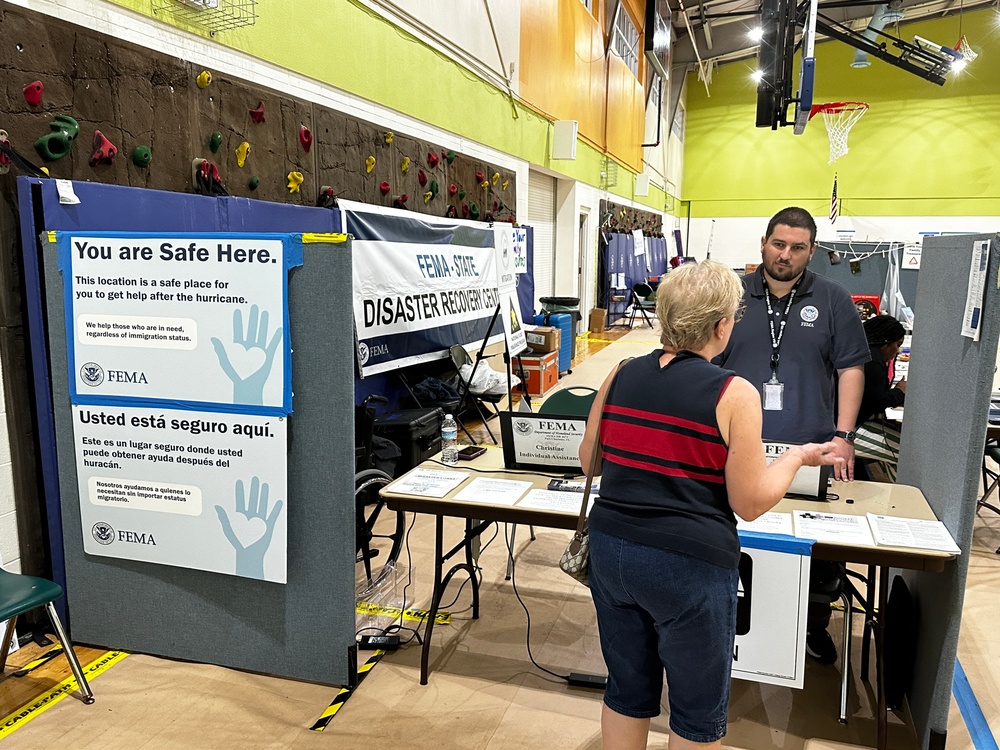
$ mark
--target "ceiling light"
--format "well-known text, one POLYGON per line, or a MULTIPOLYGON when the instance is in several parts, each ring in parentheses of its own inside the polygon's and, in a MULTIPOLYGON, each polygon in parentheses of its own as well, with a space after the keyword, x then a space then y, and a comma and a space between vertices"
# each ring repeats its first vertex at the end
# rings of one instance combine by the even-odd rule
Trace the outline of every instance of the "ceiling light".
POLYGON ((763 33, 763 29, 760 27, 753 27, 748 30, 748 35, 751 41, 758 42, 762 39, 763 33))
POLYGON ((951 71, 957 73, 962 71, 967 67, 967 62, 964 58, 962 59, 957 59, 952 62, 950 66, 951 71))
POLYGON ((756 82, 760 82, 764 75, 764 71, 759 69, 752 72, 751 75, 752 80, 756 82))

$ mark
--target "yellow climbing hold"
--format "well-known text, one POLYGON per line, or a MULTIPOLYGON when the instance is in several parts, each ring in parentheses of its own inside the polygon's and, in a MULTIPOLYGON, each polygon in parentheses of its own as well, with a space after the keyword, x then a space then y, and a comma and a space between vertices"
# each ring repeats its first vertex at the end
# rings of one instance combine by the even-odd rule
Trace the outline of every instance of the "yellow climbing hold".
POLYGON ((295 193, 300 192, 300 188, 304 180, 304 177, 302 173, 298 171, 290 171, 287 176, 289 193, 295 193))
POLYGON ((237 163, 240 168, 244 167, 247 158, 251 150, 251 146, 247 141, 243 141, 235 150, 235 154, 237 159, 237 163))
POLYGON ((500 176, 499 172, 494 172, 491 179, 492 184, 495 185, 498 181, 500 176))
POLYGON ((405 174, 407 173, 411 165, 411 161, 409 157, 404 157, 401 161, 400 165, 402 173, 405 174))
POLYGON ((375 157, 370 155, 367 158, 365 162, 366 170, 367 173, 371 173, 376 163, 375 157))
POLYGON ((394 133, 391 131, 387 131, 384 135, 384 139, 386 144, 391 144, 394 139, 394 133))

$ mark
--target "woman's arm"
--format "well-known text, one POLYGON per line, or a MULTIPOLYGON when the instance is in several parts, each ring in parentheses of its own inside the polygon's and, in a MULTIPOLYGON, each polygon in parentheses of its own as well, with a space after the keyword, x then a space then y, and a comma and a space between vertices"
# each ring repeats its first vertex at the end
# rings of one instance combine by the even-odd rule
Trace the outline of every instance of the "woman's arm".
MULTIPOLYGON (((599 448, 596 444, 598 429, 608 391, 619 367, 616 367, 614 371, 608 376, 598 391, 592 404, 588 419, 584 437, 580 445, 580 461, 584 473, 589 471, 593 457, 593 451, 599 448)), ((602 466, 599 457, 594 476, 600 475, 602 466)))
POLYGON ((725 471, 726 483, 730 506, 737 515, 749 522, 772 508, 785 494, 799 468, 804 465, 843 465, 843 459, 836 455, 834 442, 790 447, 772 463, 767 464, 761 437, 762 415, 759 392, 744 378, 734 377, 717 406, 717 416, 723 439, 727 441, 729 448, 725 471))

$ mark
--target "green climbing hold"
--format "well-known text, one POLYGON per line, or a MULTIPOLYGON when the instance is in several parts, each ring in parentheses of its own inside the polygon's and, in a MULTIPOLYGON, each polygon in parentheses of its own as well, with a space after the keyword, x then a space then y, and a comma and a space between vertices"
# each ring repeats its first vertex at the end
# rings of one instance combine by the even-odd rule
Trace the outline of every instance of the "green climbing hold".
POLYGON ((140 168, 145 168, 150 164, 152 156, 149 147, 142 145, 135 147, 132 153, 131 158, 134 165, 140 168))
POLYGON ((221 146, 223 138, 221 132, 216 131, 212 133, 209 139, 209 145, 210 149, 213 154, 218 153, 221 146))
POLYGON ((466 192, 463 188, 462 190, 460 190, 458 194, 459 200, 463 200, 466 196, 466 192))
POLYGON ((452 164, 456 156, 455 152, 453 150, 449 150, 446 156, 446 160, 449 165, 452 164))
POLYGON ((429 191, 436 197, 439 191, 439 186, 437 180, 431 180, 429 186, 429 191))
POLYGON ((51 132, 41 137, 35 141, 34 146, 39 155, 46 161, 54 161, 62 158, 68 154, 73 141, 79 133, 79 124, 75 119, 67 115, 55 115, 49 125, 51 132))
POLYGON ((259 187, 260 181, 257 176, 252 176, 248 182, 248 186, 251 191, 255 190, 259 187))
POLYGON ((479 208, 477 204, 473 202, 470 205, 470 217, 474 220, 478 220, 481 214, 479 208))

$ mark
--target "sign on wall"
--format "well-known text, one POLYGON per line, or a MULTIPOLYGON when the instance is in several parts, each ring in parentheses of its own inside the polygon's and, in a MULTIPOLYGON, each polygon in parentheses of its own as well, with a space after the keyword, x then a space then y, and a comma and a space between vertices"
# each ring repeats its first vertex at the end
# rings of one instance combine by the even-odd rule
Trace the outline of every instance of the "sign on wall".
POLYGON ((284 583, 286 579, 287 416, 291 411, 291 349, 288 329, 287 270, 303 262, 300 235, 233 234, 54 233, 64 285, 69 376, 84 547, 89 554, 198 569, 284 583))
POLYGON ((453 344, 471 346, 486 338, 490 344, 503 341, 510 312, 519 317, 513 273, 514 258, 512 238, 508 225, 487 226, 482 223, 425 215, 340 200, 345 230, 354 238, 352 245, 355 325, 358 341, 358 354, 362 375, 374 374, 445 357, 453 344), (501 261, 512 279, 501 287, 501 261), (507 252, 502 258, 497 252, 505 241, 507 252), (499 311, 500 321, 493 316, 499 311))

